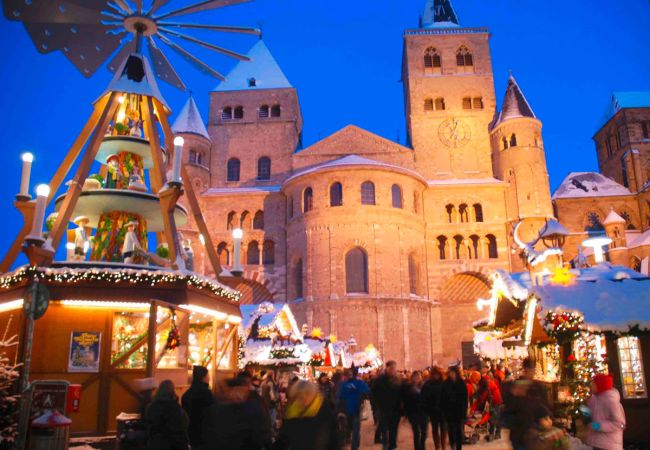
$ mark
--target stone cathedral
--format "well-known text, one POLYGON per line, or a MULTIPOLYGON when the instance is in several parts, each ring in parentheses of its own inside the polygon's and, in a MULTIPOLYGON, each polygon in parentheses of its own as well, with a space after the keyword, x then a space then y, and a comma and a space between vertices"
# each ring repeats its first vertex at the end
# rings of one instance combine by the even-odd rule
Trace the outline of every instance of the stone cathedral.
MULTIPOLYGON (((476 299, 489 297, 489 273, 495 269, 522 270, 524 265, 512 237, 513 226, 521 221, 521 237, 533 236, 546 220, 556 216, 569 227, 574 241, 591 230, 585 227, 604 222, 610 211, 610 198, 576 189, 585 173, 572 173, 551 200, 541 123, 513 76, 509 77, 503 104, 496 104, 488 29, 463 26, 447 0, 427 0, 418 28, 404 30, 402 73, 407 140, 404 146, 351 124, 305 148, 300 140, 303 126, 298 93, 261 39, 249 52, 250 61, 241 61, 210 95, 207 127, 191 97, 179 114, 172 130, 186 139, 186 164, 199 198, 224 270, 233 265, 232 228, 243 228, 241 262, 245 273, 232 285, 243 292, 243 303, 289 302, 299 321, 345 340, 353 335, 359 346, 374 344, 386 360, 393 359, 405 368, 421 368, 437 360, 442 363, 472 354, 472 323, 486 315, 476 309, 476 299)), ((628 197, 617 197, 618 218, 629 222, 633 241, 644 237, 650 215, 650 202, 644 205, 638 194, 648 177, 648 143, 638 160, 643 175, 630 166, 625 175, 636 183, 634 190, 595 172, 585 174, 609 180, 628 197)), ((196 268, 213 276, 192 221, 182 232, 193 244, 196 268)), ((639 263, 650 251, 648 246, 637 258, 639 263)), ((645 117, 650 131, 650 109, 645 109, 645 117)), ((629 251, 622 258, 633 258, 629 251)))

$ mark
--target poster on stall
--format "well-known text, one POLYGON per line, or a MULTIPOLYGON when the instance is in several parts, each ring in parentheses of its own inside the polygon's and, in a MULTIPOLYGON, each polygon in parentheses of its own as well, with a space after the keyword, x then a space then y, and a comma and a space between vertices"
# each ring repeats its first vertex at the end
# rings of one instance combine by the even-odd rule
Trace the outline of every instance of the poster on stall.
POLYGON ((101 332, 92 331, 88 332, 72 331, 71 338, 69 358, 68 369, 69 372, 99 372, 100 345, 101 341, 101 332))

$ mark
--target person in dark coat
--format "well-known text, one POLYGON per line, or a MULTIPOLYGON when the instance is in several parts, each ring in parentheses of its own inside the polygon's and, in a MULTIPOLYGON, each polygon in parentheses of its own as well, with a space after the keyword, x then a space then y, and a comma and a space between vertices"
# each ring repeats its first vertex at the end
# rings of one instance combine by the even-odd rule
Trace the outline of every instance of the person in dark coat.
POLYGON ((341 450, 341 445, 338 434, 336 417, 329 404, 320 392, 318 386, 314 383, 302 380, 297 382, 289 389, 289 400, 283 422, 272 450, 341 450))
POLYGON ((153 450, 189 450, 189 441, 187 435, 189 420, 186 414, 179 404, 174 385, 171 380, 164 380, 160 384, 152 401, 146 409, 145 418, 148 439, 147 444, 147 448, 153 450))
POLYGON ((204 445, 198 450, 266 450, 271 448, 271 425, 268 413, 264 409, 259 399, 254 397, 246 379, 238 376, 228 381, 223 397, 213 403, 206 411, 205 423, 203 429, 203 437, 204 445))
POLYGON ((450 446, 452 450, 457 450, 462 449, 464 424, 466 420, 468 405, 468 392, 466 384, 462 377, 459 363, 449 367, 448 376, 443 385, 442 394, 442 409, 447 423, 450 446))
POLYGON ((424 405, 422 399, 422 385, 423 387, 422 377, 419 371, 414 371, 411 376, 410 380, 403 383, 402 396, 402 401, 404 413, 412 427, 414 443, 414 450, 425 450, 425 445, 427 434, 427 415, 424 409, 424 405))
POLYGON ((397 375, 396 361, 387 361, 385 368, 385 372, 376 379, 372 386, 371 394, 375 403, 379 417, 379 426, 383 450, 392 450, 397 448, 397 436, 400 418, 401 396, 401 385, 397 375))
POLYGON ((207 368, 200 366, 194 366, 193 371, 192 384, 182 397, 182 406, 190 420, 188 433, 190 442, 193 448, 199 448, 203 443, 203 429, 205 413, 208 407, 214 403, 214 397, 209 386, 209 374, 207 368))
POLYGON ((423 407, 428 416, 430 421, 435 448, 437 450, 442 450, 446 448, 447 429, 442 407, 442 395, 444 379, 443 370, 439 367, 433 367, 430 379, 424 385, 422 391, 422 397, 423 407))

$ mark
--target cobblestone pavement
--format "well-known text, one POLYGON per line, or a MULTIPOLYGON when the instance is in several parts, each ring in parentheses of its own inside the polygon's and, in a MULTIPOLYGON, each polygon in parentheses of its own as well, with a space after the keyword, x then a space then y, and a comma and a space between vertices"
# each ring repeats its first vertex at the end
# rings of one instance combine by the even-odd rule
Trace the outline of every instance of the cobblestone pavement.
MULTIPOLYGON (((374 440, 374 426, 372 420, 362 421, 361 449, 366 450, 381 450, 381 444, 373 444, 374 440)), ((406 420, 401 420, 398 436, 398 450, 409 450, 413 449, 412 433, 410 425, 406 420)), ((483 441, 476 445, 467 445, 463 447, 469 450, 478 449, 503 450, 511 450, 511 447, 507 439, 503 438, 500 440, 491 442, 483 441)), ((427 450, 433 450, 434 446, 429 428, 427 443, 427 450)))

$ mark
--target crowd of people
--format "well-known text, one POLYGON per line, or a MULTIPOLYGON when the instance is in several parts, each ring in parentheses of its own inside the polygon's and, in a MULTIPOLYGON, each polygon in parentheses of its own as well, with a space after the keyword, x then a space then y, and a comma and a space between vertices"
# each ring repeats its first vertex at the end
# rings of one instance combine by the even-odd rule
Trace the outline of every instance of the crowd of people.
MULTIPOLYGON (((229 380, 219 396, 215 397, 209 387, 208 369, 200 366, 194 367, 192 384, 179 401, 173 383, 168 380, 161 383, 145 414, 149 448, 158 450, 217 449, 248 450, 337 450, 348 446, 353 450, 359 449, 361 444, 361 421, 372 420, 375 427, 374 444, 380 444, 383 450, 396 450, 400 422, 404 417, 411 425, 414 450, 424 450, 430 427, 435 450, 460 449, 468 441, 467 430, 482 426, 482 439, 500 439, 502 427, 508 428, 513 450, 565 450, 569 448, 567 432, 554 426, 553 409, 544 385, 534 380, 534 364, 525 360, 520 375, 515 377, 502 365, 480 365, 464 370, 458 362, 446 368, 433 366, 421 371, 399 371, 395 361, 389 361, 380 371, 360 376, 355 369, 320 374, 315 383, 293 376, 289 379, 277 380, 274 371, 263 371, 256 376, 244 370, 229 380)), ((594 377, 593 392, 584 419, 588 432, 586 443, 597 449, 621 449, 625 418, 618 394, 609 375, 600 375, 594 377)))

